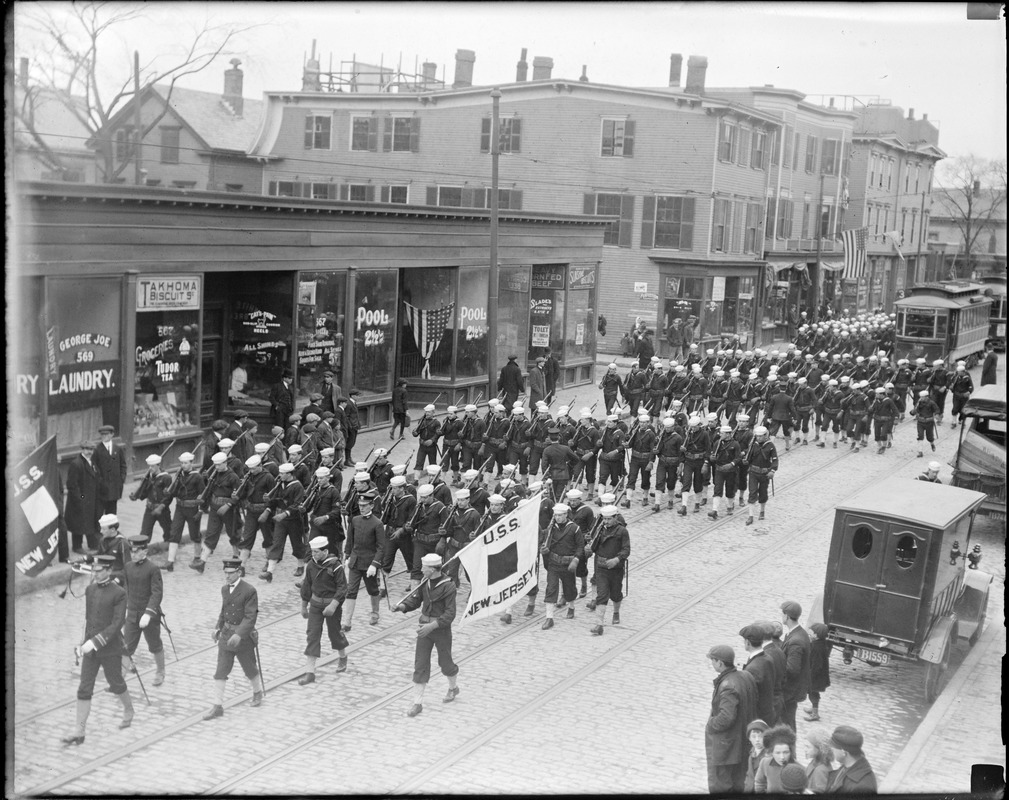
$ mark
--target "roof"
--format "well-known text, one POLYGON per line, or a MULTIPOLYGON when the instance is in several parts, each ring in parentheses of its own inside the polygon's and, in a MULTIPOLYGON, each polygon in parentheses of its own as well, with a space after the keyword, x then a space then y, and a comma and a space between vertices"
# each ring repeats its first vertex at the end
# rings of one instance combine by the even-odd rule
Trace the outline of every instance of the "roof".
MULTIPOLYGON (((244 153, 251 146, 258 131, 265 103, 258 100, 243 99, 243 115, 237 118, 223 101, 221 94, 176 87, 171 90, 170 106, 211 149, 230 150, 244 153)), ((163 99, 168 97, 169 86, 157 84, 151 88, 163 99)))
MULTIPOLYGON (((31 106, 25 109, 25 116, 33 116, 35 131, 50 149, 64 153, 76 151, 91 156, 90 150, 84 145, 91 133, 81 121, 67 106, 71 105, 75 106, 81 117, 88 117, 87 102, 83 97, 66 95, 47 88, 31 87, 31 106)), ((15 138, 18 144, 31 145, 33 140, 28 133, 21 132, 22 125, 15 125, 15 138)), ((21 111, 28 99, 23 88, 15 86, 16 111, 21 111)))
POLYGON ((933 528, 945 528, 964 514, 979 507, 987 496, 983 493, 941 484, 894 477, 876 483, 836 506, 837 511, 850 511, 876 515, 933 528))
POLYGON ((898 308, 931 308, 956 309, 984 303, 992 303, 991 298, 983 297, 977 294, 950 296, 941 296, 933 294, 914 294, 895 301, 894 305, 898 308))
POLYGON ((988 419, 994 419, 1006 421, 1006 399, 1005 388, 990 384, 979 388, 972 393, 963 408, 961 413, 965 416, 975 416, 988 419))

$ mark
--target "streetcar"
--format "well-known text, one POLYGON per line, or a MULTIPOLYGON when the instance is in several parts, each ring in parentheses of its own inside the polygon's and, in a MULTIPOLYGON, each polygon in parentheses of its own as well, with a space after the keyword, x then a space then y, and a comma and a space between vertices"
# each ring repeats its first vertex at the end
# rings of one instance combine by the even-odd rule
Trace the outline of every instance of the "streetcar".
POLYGON ((995 349, 1001 352, 1006 352, 1006 310, 1007 278, 1005 274, 987 276, 982 279, 983 294, 991 298, 993 302, 991 309, 989 337, 993 344, 995 349))
POLYGON ((1006 439, 1007 406, 1004 386, 988 385, 978 388, 969 398, 961 411, 964 421, 961 426, 957 452, 951 463, 953 467, 953 485, 986 493, 986 501, 982 504, 981 513, 1004 520, 1006 516, 1006 439))
POLYGON ((896 313, 895 334, 895 358, 906 358, 913 362, 918 358, 924 358, 930 365, 934 360, 941 359, 950 365, 959 360, 965 361, 969 369, 983 356, 985 342, 989 335, 990 316, 993 299, 984 295, 982 285, 966 281, 945 281, 914 285, 910 295, 895 302, 896 313))
POLYGON ((857 659, 875 667, 898 661, 923 664, 923 694, 930 704, 938 696, 950 659, 951 649, 964 639, 971 647, 978 641, 984 625, 992 576, 976 568, 976 560, 968 568, 969 554, 980 557, 980 549, 972 551, 971 535, 975 517, 987 495, 967 489, 904 478, 889 478, 856 494, 836 509, 823 593, 814 600, 809 623, 821 621, 828 626, 827 639, 841 649, 845 665, 857 659))

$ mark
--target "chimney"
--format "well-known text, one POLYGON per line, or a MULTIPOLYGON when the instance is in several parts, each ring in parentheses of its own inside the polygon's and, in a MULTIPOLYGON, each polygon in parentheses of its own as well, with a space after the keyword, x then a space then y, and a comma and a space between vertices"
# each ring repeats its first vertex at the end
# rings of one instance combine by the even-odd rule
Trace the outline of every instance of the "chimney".
POLYGON ((580 82, 589 82, 589 79, 587 75, 587 65, 583 65, 582 69, 582 73, 579 79, 580 82))
POLYGON ((976 179, 973 183, 973 197, 979 197, 981 192, 981 181, 976 179))
POLYGON ((690 94, 703 94, 705 85, 705 80, 707 65, 707 58, 703 56, 690 55, 688 59, 687 72, 685 87, 685 91, 690 94))
POLYGON ((915 119, 914 112, 914 108, 909 108, 908 115, 908 120, 913 120, 915 119))
POLYGON ((834 108, 835 102, 835 98, 830 96, 829 101, 829 106, 830 108, 834 108))
POLYGON ((27 89, 29 85, 29 59, 26 57, 20 57, 19 81, 22 89, 27 89))
POLYGON ((927 113, 923 113, 922 116, 922 120, 923 122, 927 122, 928 121, 928 117, 927 113))
POLYGON ((235 116, 241 117, 243 113, 243 72, 239 68, 241 61, 237 57, 230 60, 232 68, 224 72, 224 85, 223 100, 230 108, 235 116))
POLYGON ((527 54, 527 48, 522 48, 520 59, 517 64, 516 77, 516 82, 524 82, 528 80, 528 64, 526 60, 527 54))
POLYGON ((466 88, 472 86, 473 66, 475 59, 475 51, 463 49, 458 49, 455 56, 455 76, 452 88, 466 88))
POLYGON ((680 84, 682 68, 682 63, 683 59, 682 54, 675 53, 670 55, 669 88, 679 88, 680 84))
POLYGON ((301 91, 306 92, 321 92, 320 65, 315 53, 316 47, 316 40, 313 40, 311 55, 307 60, 303 72, 303 78, 301 91))
POLYGON ((423 86, 426 88, 432 85, 436 82, 437 64, 434 62, 424 62, 422 65, 422 78, 423 86))
POLYGON ((550 80, 553 66, 553 59, 549 57, 534 57, 533 62, 533 80, 550 80))

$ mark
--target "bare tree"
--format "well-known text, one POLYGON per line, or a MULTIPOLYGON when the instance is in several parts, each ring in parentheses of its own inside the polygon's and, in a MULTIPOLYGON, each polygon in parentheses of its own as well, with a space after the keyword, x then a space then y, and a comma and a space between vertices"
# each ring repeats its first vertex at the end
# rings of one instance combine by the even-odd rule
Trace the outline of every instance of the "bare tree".
POLYGON ((1005 225, 1006 187, 1006 162, 1002 160, 988 160, 971 155, 957 157, 943 165, 941 181, 943 185, 936 188, 934 193, 940 214, 949 217, 962 236, 966 256, 956 272, 970 277, 973 268, 972 254, 976 251, 981 233, 992 233, 996 225, 1005 225))
POLYGON ((123 159, 115 158, 108 124, 136 95, 133 57, 120 38, 130 32, 142 40, 143 30, 154 24, 145 5, 89 1, 66 4, 40 4, 27 6, 18 22, 37 44, 30 60, 29 75, 18 76, 22 91, 14 111, 23 134, 46 164, 57 170, 62 169, 61 156, 46 145, 43 132, 35 124, 40 102, 60 102, 93 138, 102 133, 97 146, 102 155, 101 176, 107 183, 116 179, 131 163, 138 143, 154 129, 167 111, 172 92, 178 79, 203 71, 222 56, 232 55, 239 36, 257 26, 204 23, 195 27, 190 38, 172 53, 143 54, 137 74, 141 96, 156 83, 167 87, 162 112, 135 132, 123 159))

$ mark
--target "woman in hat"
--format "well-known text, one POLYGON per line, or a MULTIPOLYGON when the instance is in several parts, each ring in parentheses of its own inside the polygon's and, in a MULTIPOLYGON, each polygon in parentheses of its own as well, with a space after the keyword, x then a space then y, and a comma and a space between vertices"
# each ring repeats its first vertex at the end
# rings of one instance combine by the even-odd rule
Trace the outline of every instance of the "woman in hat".
POLYGON ((805 734, 805 755, 808 760, 805 770, 807 788, 814 793, 825 793, 828 785, 830 774, 834 767, 834 757, 830 733, 824 728, 820 726, 814 726, 805 734))
POLYGON ((781 724, 770 729, 764 733, 763 742, 766 753, 756 772, 754 780, 754 792, 759 793, 780 794, 783 790, 781 779, 781 773, 785 766, 795 762, 795 751, 796 735, 793 729, 787 725, 781 724))

